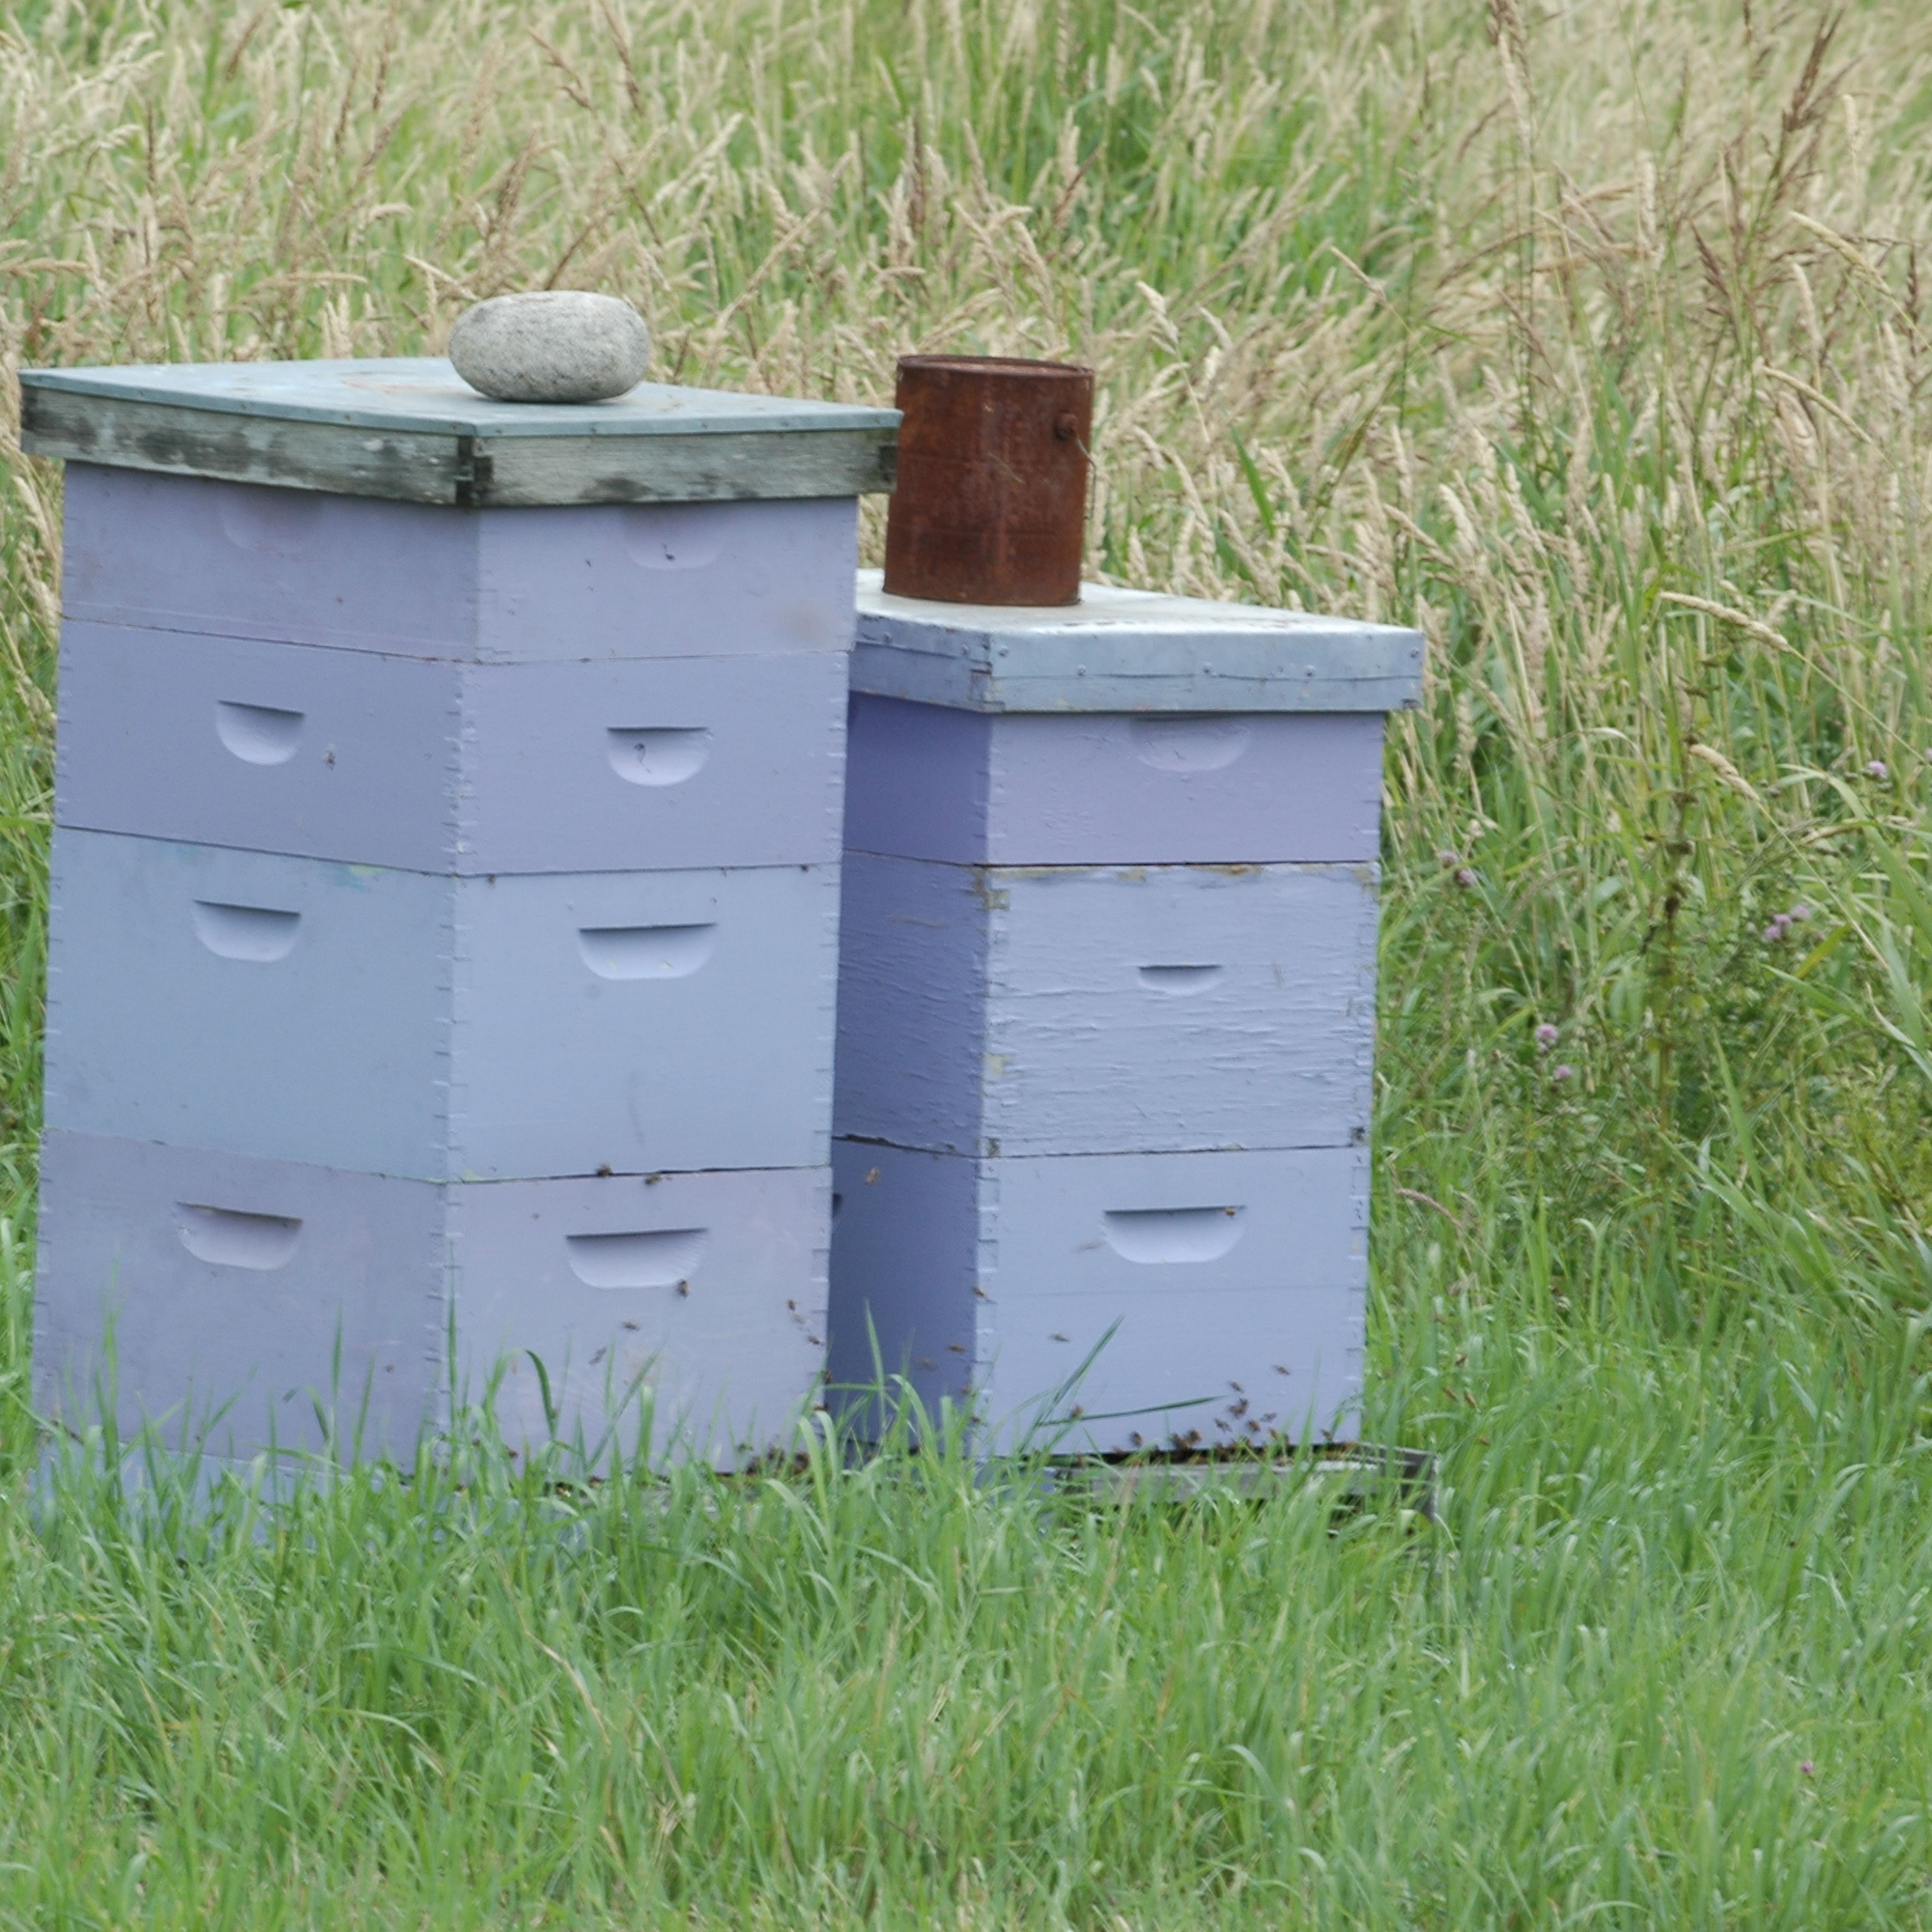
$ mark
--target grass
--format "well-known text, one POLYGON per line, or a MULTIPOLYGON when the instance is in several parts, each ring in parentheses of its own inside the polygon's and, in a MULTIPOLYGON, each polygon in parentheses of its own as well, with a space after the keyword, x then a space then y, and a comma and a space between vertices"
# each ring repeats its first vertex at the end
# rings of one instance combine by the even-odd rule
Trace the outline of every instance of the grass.
POLYGON ((878 398, 908 348, 1079 353, 1102 372, 1091 561, 1119 580, 1412 620, 1431 639, 1429 695, 1388 753, 1370 1430, 1442 1455, 1438 1527, 1372 1510, 1334 1534, 1312 1502, 1111 1510, 988 1484, 943 1455, 548 1496, 478 1451, 413 1489, 359 1478, 266 1519, 233 1495, 209 1518, 71 1480, 37 1493, 24 1378, 58 520, 56 476, 0 448, 0 1923, 52 1925, 1868 1926, 1932 1923, 1932 1517, 1925 1462, 1932 1312, 1932 881, 1928 881, 1928 177, 1932 177, 1932 21, 1900 0, 1845 10, 1685 0, 1460 8, 1237 0, 1140 10, 1110 0, 603 0, 591 8, 22 2, 0 28, 0 360, 402 352, 436 343, 472 296, 546 282, 614 288, 640 304, 677 380, 878 398))

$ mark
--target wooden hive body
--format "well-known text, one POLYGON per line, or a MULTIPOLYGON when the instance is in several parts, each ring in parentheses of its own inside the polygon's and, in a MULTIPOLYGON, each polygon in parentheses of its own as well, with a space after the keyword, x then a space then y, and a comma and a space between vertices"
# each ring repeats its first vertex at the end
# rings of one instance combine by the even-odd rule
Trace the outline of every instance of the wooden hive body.
POLYGON ((968 1404, 996 1446, 1031 1439, 1084 1453, 1346 1433, 1359 1391, 1364 1324, 1382 739, 1384 714, 1419 696, 1421 639, 1398 628, 1090 587, 1078 607, 1041 610, 949 607, 886 596, 862 578, 850 730, 835 1124, 831 1374, 847 1390, 903 1373, 926 1406, 968 1404))
POLYGON ((216 1458, 320 1447, 332 1409, 340 1444, 401 1456, 501 1367, 496 1412, 514 1445, 603 1430, 627 1396, 652 1401, 660 1441, 726 1465, 781 1442, 822 1369, 839 842, 856 493, 890 478, 891 412, 650 388, 610 404, 524 410, 474 398, 440 362, 39 373, 26 377, 28 447, 69 459, 35 1379, 42 1407, 83 1424, 100 1405, 216 1458))

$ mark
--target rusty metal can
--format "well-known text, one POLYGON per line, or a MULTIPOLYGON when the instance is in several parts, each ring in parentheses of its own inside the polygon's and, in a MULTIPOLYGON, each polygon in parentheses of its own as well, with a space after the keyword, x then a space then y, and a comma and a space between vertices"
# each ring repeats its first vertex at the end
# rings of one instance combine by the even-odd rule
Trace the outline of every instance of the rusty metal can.
POLYGON ((896 401, 904 417, 899 434, 897 482, 888 513, 884 589, 892 594, 940 602, 1005 605, 1068 605, 1078 602, 1093 405, 1093 370, 1079 365, 990 357, 914 355, 899 360, 896 401))

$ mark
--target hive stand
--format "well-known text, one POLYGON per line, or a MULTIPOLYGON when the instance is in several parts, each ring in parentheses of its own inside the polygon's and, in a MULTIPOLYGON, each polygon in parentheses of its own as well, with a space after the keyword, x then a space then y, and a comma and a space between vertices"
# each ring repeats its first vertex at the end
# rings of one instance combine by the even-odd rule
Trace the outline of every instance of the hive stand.
POLYGON ((835 1125, 830 1376, 852 1404, 882 1369, 907 1376, 926 1409, 967 1404, 995 1450, 1028 1440, 1078 1454, 1316 1439, 1353 1430, 1363 1348, 1382 742, 1384 714, 1420 700, 1422 638, 1398 628, 1087 586, 1078 606, 1052 610, 952 606, 890 596, 862 572, 850 727, 835 1125))
POLYGON ((822 1373, 830 1112, 846 698, 857 494, 890 484, 893 412, 648 386, 605 404, 541 407, 484 401, 438 359, 38 372, 23 376, 25 446, 68 461, 35 1357, 37 1401, 80 1427, 100 1411, 218 1459, 334 1446, 403 1456, 500 1370, 496 1414, 513 1449, 602 1431, 631 1395, 652 1405, 658 1448, 728 1465, 778 1442, 822 1373))

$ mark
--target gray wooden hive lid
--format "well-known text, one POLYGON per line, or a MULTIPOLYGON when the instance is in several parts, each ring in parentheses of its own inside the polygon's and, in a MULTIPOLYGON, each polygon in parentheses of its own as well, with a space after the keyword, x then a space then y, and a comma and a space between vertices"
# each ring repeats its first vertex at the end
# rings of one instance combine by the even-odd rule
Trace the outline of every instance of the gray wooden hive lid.
POLYGON ((852 688, 869 694, 991 712, 1383 712, 1415 707, 1420 700, 1424 639, 1418 632, 1390 626, 1087 584, 1077 605, 1047 608, 944 604, 886 595, 874 570, 860 572, 852 688))
POLYGON ((22 371, 23 448, 34 454, 113 466, 420 502, 484 506, 848 496, 892 487, 898 415, 896 410, 645 383, 612 401, 580 404, 506 404, 482 397, 441 358, 138 366, 22 371))

